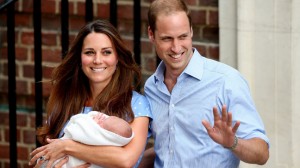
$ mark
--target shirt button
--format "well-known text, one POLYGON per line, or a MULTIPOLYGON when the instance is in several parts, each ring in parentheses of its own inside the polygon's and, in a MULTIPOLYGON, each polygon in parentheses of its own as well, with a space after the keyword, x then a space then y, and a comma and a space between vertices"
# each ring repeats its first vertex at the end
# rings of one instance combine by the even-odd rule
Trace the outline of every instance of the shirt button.
POLYGON ((173 150, 170 150, 170 153, 173 153, 173 150))
POLYGON ((176 106, 173 104, 170 106, 174 108, 176 106))

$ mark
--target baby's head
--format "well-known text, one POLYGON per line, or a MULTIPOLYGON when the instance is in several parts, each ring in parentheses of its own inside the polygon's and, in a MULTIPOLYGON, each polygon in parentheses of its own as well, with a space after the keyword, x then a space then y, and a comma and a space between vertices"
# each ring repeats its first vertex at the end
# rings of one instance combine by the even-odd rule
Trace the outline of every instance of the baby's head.
POLYGON ((92 116, 93 120, 95 120, 97 124, 108 131, 113 132, 123 137, 130 138, 132 135, 132 130, 129 124, 129 123, 122 119, 118 117, 113 116, 109 116, 103 113, 100 113, 100 112, 92 116))
POLYGON ((132 130, 130 125, 124 120, 118 117, 113 116, 109 116, 102 124, 102 128, 106 129, 107 130, 115 133, 121 136, 128 138, 130 138, 132 134, 132 130))

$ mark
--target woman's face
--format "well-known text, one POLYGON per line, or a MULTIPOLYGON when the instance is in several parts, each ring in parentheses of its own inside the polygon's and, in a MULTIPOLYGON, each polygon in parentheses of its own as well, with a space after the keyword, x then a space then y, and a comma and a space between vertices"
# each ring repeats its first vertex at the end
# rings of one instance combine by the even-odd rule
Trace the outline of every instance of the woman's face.
POLYGON ((90 86, 92 87, 96 87, 101 86, 102 88, 106 86, 110 81, 116 69, 117 63, 118 63, 117 54, 115 49, 110 39, 106 34, 93 32, 86 36, 83 42, 81 57, 82 66, 82 70, 89 80, 90 86))

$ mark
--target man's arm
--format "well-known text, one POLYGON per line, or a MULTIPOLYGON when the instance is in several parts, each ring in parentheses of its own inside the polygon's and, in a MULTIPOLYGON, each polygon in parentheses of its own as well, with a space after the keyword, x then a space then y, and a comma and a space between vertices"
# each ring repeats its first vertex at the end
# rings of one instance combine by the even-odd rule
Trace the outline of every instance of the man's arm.
POLYGON ((238 120, 232 128, 232 113, 230 112, 227 113, 227 107, 224 105, 222 108, 222 116, 220 116, 216 107, 213 108, 214 119, 214 123, 213 128, 208 121, 204 120, 202 122, 206 129, 210 137, 217 143, 227 148, 233 148, 232 151, 239 159, 245 162, 255 164, 259 164, 261 165, 266 163, 269 157, 269 152, 268 145, 263 139, 257 138, 253 138, 248 140, 240 139, 239 138, 235 139, 235 135, 240 123, 238 120))
POLYGON ((139 168, 153 168, 154 166, 155 154, 154 147, 150 147, 152 148, 147 148, 149 149, 145 150, 144 155, 140 163, 139 168))
POLYGON ((262 165, 266 163, 269 157, 269 153, 268 144, 263 140, 259 138, 253 138, 248 140, 240 139, 239 138, 238 143, 235 149, 232 150, 233 153, 241 160, 247 163, 250 163, 262 165))

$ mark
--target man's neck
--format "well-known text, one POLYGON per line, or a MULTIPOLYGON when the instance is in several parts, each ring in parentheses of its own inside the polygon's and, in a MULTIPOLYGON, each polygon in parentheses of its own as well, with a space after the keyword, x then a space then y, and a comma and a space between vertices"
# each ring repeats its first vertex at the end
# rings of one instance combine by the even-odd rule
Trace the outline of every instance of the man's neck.
POLYGON ((182 73, 176 73, 175 71, 175 73, 171 71, 169 71, 166 69, 164 77, 164 82, 166 85, 170 93, 171 93, 173 88, 177 82, 177 80, 178 76, 182 73))

